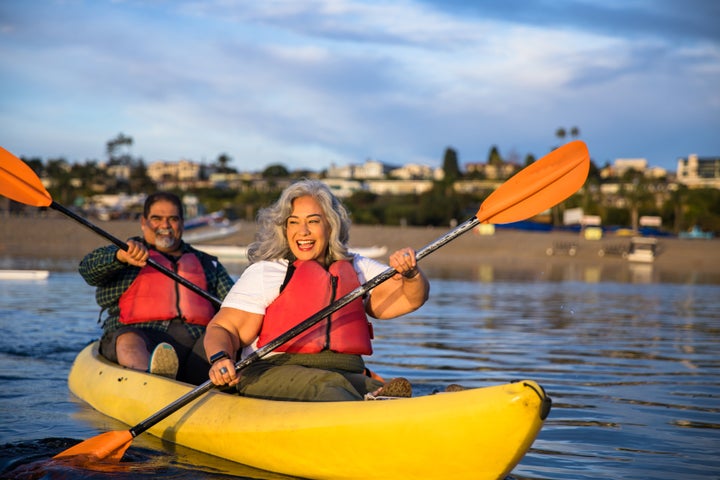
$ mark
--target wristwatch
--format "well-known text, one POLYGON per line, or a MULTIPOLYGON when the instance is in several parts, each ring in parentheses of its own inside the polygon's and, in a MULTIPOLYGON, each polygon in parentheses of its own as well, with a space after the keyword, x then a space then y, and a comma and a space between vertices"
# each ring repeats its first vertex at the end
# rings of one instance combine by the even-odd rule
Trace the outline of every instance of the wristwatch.
POLYGON ((210 359, 210 363, 213 364, 222 359, 229 359, 230 357, 228 353, 224 351, 219 351, 211 356, 210 359))

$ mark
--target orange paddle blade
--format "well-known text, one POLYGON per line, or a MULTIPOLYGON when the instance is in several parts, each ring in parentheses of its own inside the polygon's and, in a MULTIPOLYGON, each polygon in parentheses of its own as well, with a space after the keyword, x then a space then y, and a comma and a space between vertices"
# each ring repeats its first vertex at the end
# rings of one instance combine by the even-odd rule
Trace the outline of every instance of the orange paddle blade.
MULTIPOLYGON (((85 459, 89 462, 100 460, 120 461, 134 438, 130 431, 111 431, 91 438, 80 443, 54 456, 53 459, 60 459, 74 457, 74 460, 79 459, 85 459)), ((72 463, 79 463, 75 461, 72 463)))
POLYGON ((481 223, 509 223, 529 218, 565 200, 582 187, 588 175, 590 163, 590 154, 584 142, 577 140, 568 143, 548 154, 519 172, 496 189, 482 204, 476 216, 481 223))
POLYGON ((50 206, 53 200, 43 185, 40 179, 34 171, 24 162, 0 146, 0 194, 18 202, 29 205, 39 207, 50 206))

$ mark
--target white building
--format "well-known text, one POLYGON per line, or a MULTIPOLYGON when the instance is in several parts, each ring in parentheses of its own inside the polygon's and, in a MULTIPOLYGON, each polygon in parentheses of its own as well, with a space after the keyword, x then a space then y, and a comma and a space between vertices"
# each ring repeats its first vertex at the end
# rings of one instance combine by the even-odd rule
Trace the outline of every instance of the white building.
POLYGON ((430 180, 370 180, 365 182, 367 190, 378 195, 387 195, 421 194, 423 193, 432 190, 433 182, 430 180))
POLYGON ((386 165, 381 162, 374 160, 367 160, 363 165, 357 165, 337 166, 333 164, 327 169, 327 178, 340 178, 364 180, 365 179, 382 179, 391 171, 391 167, 386 165))
POLYGON ((685 158, 678 159, 677 176, 677 181, 691 188, 716 188, 720 189, 720 157, 700 157, 696 154, 692 154, 685 158))
POLYGON ((363 190, 363 185, 360 181, 341 178, 328 178, 322 180, 331 190, 336 197, 341 198, 346 198, 352 196, 353 193, 363 190))
POLYGON ((441 168, 433 168, 425 165, 413 164, 407 164, 401 167, 393 169, 389 172, 389 175, 394 178, 403 180, 424 179, 432 179, 441 180, 444 173, 441 168))
POLYGON ((151 163, 147 168, 147 174, 155 182, 169 181, 186 182, 199 180, 200 176, 201 164, 188 160, 181 160, 176 162, 164 161, 159 161, 151 163))

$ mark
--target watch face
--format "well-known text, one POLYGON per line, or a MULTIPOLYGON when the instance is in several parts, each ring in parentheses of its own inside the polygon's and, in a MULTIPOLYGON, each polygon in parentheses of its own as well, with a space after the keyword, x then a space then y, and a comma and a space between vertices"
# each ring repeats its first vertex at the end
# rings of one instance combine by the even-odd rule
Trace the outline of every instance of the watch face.
POLYGON ((214 354, 210 357, 210 363, 214 363, 219 360, 226 358, 229 358, 229 356, 226 352, 222 351, 214 354))

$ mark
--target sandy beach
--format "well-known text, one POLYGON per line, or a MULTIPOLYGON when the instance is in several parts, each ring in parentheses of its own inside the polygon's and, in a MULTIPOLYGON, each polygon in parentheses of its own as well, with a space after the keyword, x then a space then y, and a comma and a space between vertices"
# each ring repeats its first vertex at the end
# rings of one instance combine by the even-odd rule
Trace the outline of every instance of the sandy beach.
MULTIPOLYGON (((577 233, 557 232, 530 232, 498 228, 493 235, 481 235, 474 231, 465 233, 423 259, 421 265, 426 271, 444 276, 451 271, 475 270, 481 266, 499 268, 511 272, 546 272, 553 269, 584 268, 619 269, 627 266, 628 261, 618 254, 598 255, 599 251, 627 247, 630 238, 608 235, 599 240, 587 240, 577 233), (546 250, 573 243, 576 247, 576 254, 572 257, 564 251, 549 256, 546 250)), ((13 268, 19 262, 32 268, 61 261, 63 265, 75 265, 90 250, 110 242, 79 223, 56 212, 51 211, 34 217, 16 217, 8 216, 0 218, 0 268, 13 268)), ((694 240, 663 237, 659 239, 659 253, 653 265, 657 271, 674 274, 720 277, 720 240, 694 240)), ((420 249, 451 231, 451 227, 405 227, 352 225, 350 245, 354 247, 387 246, 388 253, 405 246, 420 249)), ((105 222, 92 219, 93 224, 122 240, 140 233, 139 221, 119 221, 105 222)), ((224 239, 200 242, 204 244, 246 245, 254 239, 254 223, 242 222, 238 232, 224 239)))

